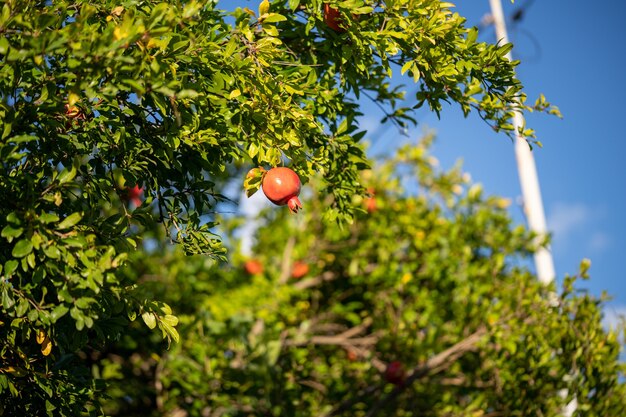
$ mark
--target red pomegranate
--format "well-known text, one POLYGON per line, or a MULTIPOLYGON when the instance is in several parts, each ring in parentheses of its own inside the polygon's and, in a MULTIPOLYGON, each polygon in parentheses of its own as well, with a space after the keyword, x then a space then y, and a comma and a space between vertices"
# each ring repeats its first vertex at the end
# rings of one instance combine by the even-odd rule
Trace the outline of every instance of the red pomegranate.
POLYGON ((325 3, 324 6, 324 21, 328 27, 336 32, 341 33, 345 32, 345 29, 340 26, 340 23, 342 23, 342 18, 340 12, 336 9, 330 6, 329 4, 325 3))
POLYGON ((377 209, 377 205, 375 197, 375 190, 372 188, 368 188, 367 192, 368 192, 369 196, 365 198, 366 209, 368 213, 372 213, 376 211, 377 209))
POLYGON ((384 374, 385 380, 390 383, 396 385, 402 385, 405 380, 405 372, 404 367, 402 363, 398 361, 393 361, 388 364, 384 374))
POLYGON ((303 207, 298 197, 301 189, 301 183, 297 174, 289 168, 283 167, 277 167, 266 172, 263 178, 262 185, 263 192, 270 201, 277 205, 288 205, 291 212, 296 213, 303 207))
POLYGON ((296 261, 293 265, 291 276, 295 279, 299 279, 307 275, 309 271, 309 267, 307 263, 300 261, 296 261))
POLYGON ((143 193, 143 188, 138 186, 139 185, 135 185, 134 187, 128 189, 127 192, 128 200, 132 203, 137 207, 141 206, 142 202, 141 197, 143 193))
POLYGON ((252 275, 258 275, 263 273, 263 265, 259 260, 255 259, 250 259, 252 260, 247 260, 244 264, 244 268, 247 274, 252 275))

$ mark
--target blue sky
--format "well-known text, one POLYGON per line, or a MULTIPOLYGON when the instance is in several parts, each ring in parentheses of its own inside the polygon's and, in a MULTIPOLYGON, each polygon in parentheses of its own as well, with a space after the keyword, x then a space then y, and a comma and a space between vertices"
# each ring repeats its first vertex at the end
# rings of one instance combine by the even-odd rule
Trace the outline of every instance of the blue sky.
MULTIPOLYGON (((558 276, 576 272, 580 260, 585 257, 592 260, 591 279, 583 285, 598 296, 604 289, 614 297, 608 312, 618 310, 626 313, 626 285, 623 260, 626 255, 626 220, 623 215, 626 205, 626 134, 624 128, 626 86, 623 78, 625 62, 624 54, 626 2, 614 0, 596 4, 558 0, 533 2, 517 0, 514 4, 503 0, 505 15, 511 16, 516 9, 527 5, 523 19, 518 22, 507 22, 514 57, 523 61, 518 68, 518 75, 531 99, 542 93, 563 112, 563 119, 542 115, 530 117, 528 124, 535 129, 543 147, 534 150, 549 230, 553 233, 553 255, 558 276)), ((420 119, 422 125, 436 129, 439 137, 433 153, 448 167, 459 158, 463 158, 465 170, 489 192, 517 199, 521 196, 512 144, 506 137, 494 133, 475 116, 465 120, 457 109, 449 109, 440 120, 425 112, 420 119)), ((489 1, 458 1, 456 10, 467 19, 469 25, 476 25, 489 10, 489 1)), ((495 41, 493 28, 484 28, 480 40, 495 41)), ((513 206, 510 212, 519 221, 524 222, 521 208, 513 206)))
MULTIPOLYGON (((564 119, 543 115, 533 115, 527 122, 535 130, 544 147, 534 150, 549 230, 553 233, 553 254, 558 277, 576 272, 582 258, 592 259, 591 280, 583 283, 592 293, 598 295, 605 290, 614 297, 607 311, 609 315, 619 312, 626 313, 626 286, 622 261, 626 258, 626 220, 623 214, 626 208, 626 136, 623 127, 626 116, 624 69, 626 62, 624 54, 626 2, 614 0, 596 4, 563 0, 541 1, 502 0, 505 15, 509 17, 522 6, 526 9, 521 21, 507 23, 514 56, 522 62, 517 71, 532 102, 541 93, 561 109, 564 119)), ((482 183, 487 192, 511 198, 515 203, 521 196, 512 142, 504 134, 496 134, 476 116, 464 119, 459 109, 454 107, 444 110, 440 121, 435 115, 425 111, 418 113, 419 126, 411 132, 410 138, 403 138, 394 128, 378 129, 376 123, 382 116, 374 106, 363 101, 368 126, 378 144, 371 147, 371 155, 415 139, 424 128, 436 129, 438 139, 433 151, 443 167, 450 167, 459 159, 463 160, 465 170, 471 174, 474 181, 482 183)), ((488 0, 457 1, 455 10, 467 19, 468 26, 478 25, 483 17, 490 12, 488 0)), ((220 1, 220 7, 229 8, 242 4, 256 10, 257 1, 220 1)), ((480 40, 496 42, 494 30, 487 26, 481 30, 480 40)), ((514 204, 510 211, 517 222, 525 222, 520 206, 514 204)), ((411 79, 406 79, 407 88, 411 89, 411 79)))

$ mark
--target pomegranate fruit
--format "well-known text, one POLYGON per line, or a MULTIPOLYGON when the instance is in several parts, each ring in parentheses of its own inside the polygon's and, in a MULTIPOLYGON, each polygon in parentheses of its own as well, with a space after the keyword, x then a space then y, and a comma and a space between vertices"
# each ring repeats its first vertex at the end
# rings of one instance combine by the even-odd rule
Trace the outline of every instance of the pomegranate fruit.
POLYGON ((263 266, 261 262, 255 259, 251 259, 253 260, 249 260, 244 263, 244 268, 247 274, 252 275, 258 275, 262 273, 263 271, 263 266))
POLYGON ((278 167, 269 170, 265 174, 262 183, 262 188, 265 195, 271 202, 277 205, 288 205, 291 212, 296 213, 303 207, 298 197, 301 189, 301 183, 297 174, 289 168, 283 167, 278 167))
POLYGON ((127 197, 128 201, 132 203, 137 207, 139 207, 142 203, 141 197, 143 193, 143 188, 138 186, 139 185, 135 185, 135 186, 127 190, 127 197))
POLYGON ((324 6, 324 21, 327 26, 336 32, 341 33, 345 32, 345 29, 340 26, 342 22, 342 18, 340 12, 336 9, 330 6, 329 4, 325 3, 324 6))
POLYGON ((396 385, 402 385, 405 380, 405 372, 404 367, 402 363, 398 361, 393 361, 388 364, 384 374, 385 380, 390 383, 396 385))
POLYGON ((293 265, 291 276, 295 279, 299 279, 303 277, 308 274, 309 270, 309 265, 304 262, 300 261, 296 261, 293 265))
POLYGON ((377 205, 375 197, 375 190, 372 188, 368 188, 368 193, 370 196, 366 198, 365 202, 366 206, 366 209, 368 213, 372 213, 376 211, 377 209, 377 205))

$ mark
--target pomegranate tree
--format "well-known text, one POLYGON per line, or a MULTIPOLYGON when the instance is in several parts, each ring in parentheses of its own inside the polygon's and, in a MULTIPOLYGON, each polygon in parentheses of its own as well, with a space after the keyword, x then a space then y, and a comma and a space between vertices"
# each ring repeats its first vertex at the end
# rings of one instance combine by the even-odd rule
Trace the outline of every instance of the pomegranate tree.
POLYGON ((265 196, 273 203, 277 205, 288 205, 291 212, 296 213, 303 207, 298 197, 301 189, 301 182, 297 174, 292 169, 285 167, 277 167, 267 171, 263 174, 262 187, 265 196))

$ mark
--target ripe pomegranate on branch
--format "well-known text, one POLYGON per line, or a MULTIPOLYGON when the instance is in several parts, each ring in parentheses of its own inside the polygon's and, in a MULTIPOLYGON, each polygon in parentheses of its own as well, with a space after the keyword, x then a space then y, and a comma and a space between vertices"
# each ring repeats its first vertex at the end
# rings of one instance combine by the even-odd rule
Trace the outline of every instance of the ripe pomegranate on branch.
POLYGON ((346 30, 341 26, 343 23, 340 11, 330 6, 329 4, 325 3, 324 6, 324 15, 323 13, 324 21, 327 26, 333 30, 338 33, 344 33, 346 30))
POLYGON ((255 193, 258 189, 261 186, 266 197, 273 203, 280 206, 287 205, 292 213, 296 213, 303 207, 298 197, 301 190, 301 182, 298 175, 292 169, 285 167, 276 167, 267 171, 262 168, 253 168, 248 173, 244 184, 248 197, 255 193))

